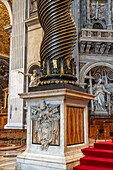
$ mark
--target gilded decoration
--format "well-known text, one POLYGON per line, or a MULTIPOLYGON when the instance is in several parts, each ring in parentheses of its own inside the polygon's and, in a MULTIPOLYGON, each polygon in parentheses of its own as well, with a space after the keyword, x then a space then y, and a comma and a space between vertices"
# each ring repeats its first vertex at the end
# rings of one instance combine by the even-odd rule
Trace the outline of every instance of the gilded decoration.
POLYGON ((4 27, 10 24, 10 20, 8 11, 5 5, 0 1, 0 54, 4 54, 9 56, 10 48, 10 33, 9 32, 4 30, 4 27))
POLYGON ((31 118, 33 122, 33 143, 37 144, 41 144, 41 149, 44 150, 48 150, 48 148, 50 144, 55 145, 59 145, 59 133, 60 111, 60 105, 55 105, 47 104, 47 102, 43 101, 37 106, 32 106, 31 109, 31 114, 32 112, 31 118))

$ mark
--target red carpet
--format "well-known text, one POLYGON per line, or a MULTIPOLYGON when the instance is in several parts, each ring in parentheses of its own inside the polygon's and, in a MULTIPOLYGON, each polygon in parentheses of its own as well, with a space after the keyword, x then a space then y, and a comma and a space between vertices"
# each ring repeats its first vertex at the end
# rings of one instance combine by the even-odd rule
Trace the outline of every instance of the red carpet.
POLYGON ((113 145, 112 141, 105 141, 107 142, 102 142, 96 143, 95 142, 94 147, 90 147, 83 149, 82 150, 82 151, 85 156, 86 157, 81 158, 80 161, 80 165, 77 166, 72 169, 75 170, 111 170, 111 169, 113 170, 113 145))

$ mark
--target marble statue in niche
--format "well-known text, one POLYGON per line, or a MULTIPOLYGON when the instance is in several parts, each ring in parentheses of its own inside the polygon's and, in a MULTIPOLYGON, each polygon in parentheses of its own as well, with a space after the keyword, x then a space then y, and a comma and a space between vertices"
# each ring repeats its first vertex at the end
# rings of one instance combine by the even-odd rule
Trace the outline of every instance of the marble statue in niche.
POLYGON ((37 10, 37 0, 31 0, 31 13, 37 10))
POLYGON ((44 101, 42 101, 36 108, 36 106, 31 107, 31 118, 33 122, 33 143, 41 144, 41 149, 44 150, 42 149, 48 150, 49 144, 52 143, 54 136, 55 138, 54 146, 55 145, 59 145, 59 127, 60 113, 60 109, 59 111, 60 106, 58 105, 54 105, 48 104, 44 101), (36 138, 38 135, 38 142, 36 142, 36 138), (34 128, 34 124, 35 122, 35 126, 34 128))
POLYGON ((97 111, 101 112, 99 111, 106 112, 105 103, 105 93, 110 94, 110 92, 106 90, 102 82, 102 79, 99 79, 98 83, 94 85, 93 89, 94 91, 94 95, 96 96, 94 101, 95 105, 95 112, 99 112, 97 111))
POLYGON ((37 86, 37 85, 40 80, 40 75, 39 77, 36 69, 34 69, 33 72, 33 74, 27 73, 29 74, 26 74, 20 71, 17 73, 20 73, 27 77, 31 78, 30 79, 29 87, 33 87, 37 86))

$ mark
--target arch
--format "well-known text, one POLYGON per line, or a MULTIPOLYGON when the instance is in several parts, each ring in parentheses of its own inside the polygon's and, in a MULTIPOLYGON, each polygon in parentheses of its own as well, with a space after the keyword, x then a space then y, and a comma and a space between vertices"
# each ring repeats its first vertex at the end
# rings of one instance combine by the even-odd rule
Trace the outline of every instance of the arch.
POLYGON ((38 75, 40 71, 40 69, 39 62, 34 62, 36 63, 32 63, 28 68, 27 71, 29 74, 32 70, 33 69, 38 69, 38 75))
POLYGON ((3 64, 7 66, 8 67, 9 67, 9 63, 5 60, 4 59, 0 59, 0 65, 3 64))
POLYGON ((100 66, 105 66, 111 68, 109 69, 113 69, 113 65, 108 63, 102 62, 97 62, 99 63, 96 62, 94 63, 88 63, 84 65, 80 72, 81 82, 82 83, 84 83, 85 79, 85 77, 89 71, 95 67, 100 66))
POLYGON ((1 80, 0 81, 1 86, 3 86, 3 88, 7 88, 7 83, 5 81, 1 80))
POLYGON ((100 23, 94 23, 93 25, 93 29, 103 29, 103 25, 100 23))
MULTIPOLYGON (((100 24, 102 27, 101 29, 106 29, 106 25, 104 24, 104 22, 101 21, 93 21, 92 23, 93 23, 93 27, 94 27, 94 25, 97 25, 100 24)), ((94 29, 98 29, 98 28, 94 28, 94 29)), ((100 29, 100 28, 99 28, 100 29)))
POLYGON ((8 2, 6 1, 8 0, 0 0, 2 2, 3 2, 7 9, 9 14, 10 20, 10 25, 12 25, 12 13, 11 8, 8 2))

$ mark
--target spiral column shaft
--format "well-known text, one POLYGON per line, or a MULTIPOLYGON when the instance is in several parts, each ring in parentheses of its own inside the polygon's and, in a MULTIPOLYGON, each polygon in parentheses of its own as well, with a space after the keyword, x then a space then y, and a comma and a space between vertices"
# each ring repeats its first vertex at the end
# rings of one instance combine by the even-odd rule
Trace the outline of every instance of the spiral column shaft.
POLYGON ((41 80, 43 80, 54 76, 54 79, 59 79, 64 75, 65 79, 70 79, 76 81, 75 78, 75 72, 76 68, 75 67, 74 60, 72 57, 72 55, 76 41, 77 33, 75 23, 72 16, 71 11, 71 4, 73 0, 39 0, 38 3, 38 15, 40 23, 44 31, 44 36, 41 44, 40 51, 41 63, 42 75, 41 80))

